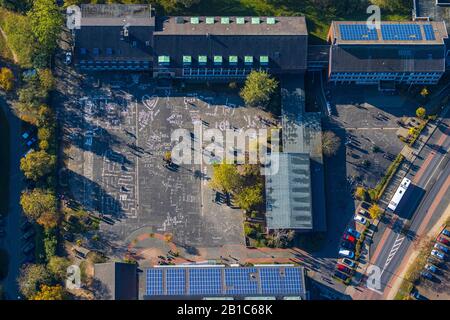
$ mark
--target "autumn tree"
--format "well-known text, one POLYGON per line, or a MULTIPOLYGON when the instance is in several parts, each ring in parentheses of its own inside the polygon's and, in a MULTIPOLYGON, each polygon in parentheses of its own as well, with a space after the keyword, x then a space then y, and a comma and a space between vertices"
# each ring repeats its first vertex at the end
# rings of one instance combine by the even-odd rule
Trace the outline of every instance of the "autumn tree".
POLYGON ((54 89, 55 83, 55 82, 54 78, 50 69, 46 68, 44 69, 39 69, 38 72, 38 76, 40 85, 42 89, 46 91, 50 91, 54 89))
POLYGON ((257 185, 249 187, 244 188, 236 194, 236 204, 242 209, 246 211, 248 211, 255 207, 259 205, 263 202, 263 188, 262 184, 257 184, 257 185))
POLYGON ((20 203, 26 216, 34 220, 36 220, 44 214, 47 213, 52 213, 56 212, 56 198, 54 194, 48 190, 47 190, 37 188, 30 191, 23 192, 21 196, 20 203))
POLYGON ((339 137, 334 133, 331 131, 324 131, 322 135, 322 150, 324 155, 328 157, 330 157, 337 154, 337 152, 339 149, 341 141, 339 137))
POLYGON ((247 77, 245 84, 240 93, 240 95, 248 106, 259 106, 264 108, 267 107, 272 97, 276 91, 278 86, 278 82, 273 78, 265 71, 252 71, 247 77))
POLYGON ((376 219, 379 218, 382 212, 378 205, 375 204, 371 206, 368 211, 372 219, 376 219))
POLYGON ((40 264, 29 264, 22 267, 18 280, 19 288, 21 293, 27 298, 31 298, 37 294, 42 285, 50 285, 52 281, 52 278, 50 274, 47 270, 44 265, 40 264))
POLYGON ((358 186, 355 191, 355 197, 360 200, 365 200, 367 195, 367 192, 365 188, 361 186, 358 186))
POLYGON ((40 286, 40 290, 30 299, 33 300, 64 300, 66 297, 66 292, 62 286, 60 285, 50 286, 44 284, 40 286))
POLYGON ((419 118, 423 119, 425 117, 426 113, 426 109, 424 107, 420 107, 416 109, 416 116, 419 118))
POLYGON ((8 68, 4 67, 0 69, 0 88, 1 88, 5 91, 10 91, 13 89, 14 83, 14 76, 13 72, 8 68))
POLYGON ((49 155, 44 149, 39 151, 34 151, 27 154, 26 157, 23 157, 20 162, 20 167, 26 177, 34 181, 37 181, 44 176, 50 173, 54 169, 56 162, 56 157, 53 155, 49 155))
POLYGON ((242 178, 237 170, 236 166, 231 164, 214 164, 213 167, 213 175, 211 179, 210 184, 211 188, 218 190, 225 193, 232 193, 240 187, 242 186, 242 178))

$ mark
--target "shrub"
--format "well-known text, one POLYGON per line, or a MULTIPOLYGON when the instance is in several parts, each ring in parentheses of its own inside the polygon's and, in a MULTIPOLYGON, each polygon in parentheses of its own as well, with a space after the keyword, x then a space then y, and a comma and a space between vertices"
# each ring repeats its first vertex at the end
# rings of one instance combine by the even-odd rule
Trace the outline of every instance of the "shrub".
POLYGON ((426 109, 424 107, 420 107, 416 109, 416 115, 418 118, 422 118, 422 119, 425 117, 426 113, 426 109))
POLYGON ((355 197, 360 200, 364 201, 365 200, 367 196, 367 192, 365 188, 360 186, 358 186, 355 191, 355 197))
POLYGON ((4 67, 0 69, 0 86, 3 90, 7 91, 11 91, 13 89, 14 85, 14 76, 13 72, 8 68, 4 67))

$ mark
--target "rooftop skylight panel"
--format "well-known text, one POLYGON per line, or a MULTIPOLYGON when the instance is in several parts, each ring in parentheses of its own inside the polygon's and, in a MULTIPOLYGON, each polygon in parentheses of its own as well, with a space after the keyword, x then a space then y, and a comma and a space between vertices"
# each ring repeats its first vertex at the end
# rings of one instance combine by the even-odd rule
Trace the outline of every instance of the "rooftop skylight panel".
POLYGON ((236 20, 236 24, 245 24, 245 18, 243 17, 237 17, 236 20))
POLYGON ((249 65, 253 64, 253 56, 245 56, 244 61, 246 65, 249 65))
POLYGON ((199 24, 199 17, 191 17, 190 19, 190 23, 193 24, 199 24))
POLYGON ((259 17, 252 17, 251 20, 251 24, 260 24, 260 22, 261 22, 259 17))
POLYGON ((262 56, 260 56, 260 64, 263 65, 267 65, 269 62, 269 57, 266 55, 262 56))
POLYGON ((228 17, 221 17, 221 24, 229 24, 230 22, 230 18, 228 17))
POLYGON ((207 56, 205 55, 200 55, 199 57, 198 55, 198 60, 199 64, 203 65, 207 63, 207 56))
POLYGON ((214 17, 206 17, 206 24, 214 24, 215 22, 215 21, 214 17))
POLYGON ((161 64, 169 64, 170 62, 170 57, 166 55, 162 55, 158 56, 158 63, 161 64))
POLYGON ((276 21, 274 17, 268 17, 266 21, 267 24, 269 25, 273 25, 277 22, 276 21))
POLYGON ((214 64, 218 65, 222 64, 223 58, 222 60, 222 56, 214 56, 214 64))
POLYGON ((183 64, 188 65, 190 65, 192 61, 192 57, 187 55, 183 55, 183 64))
POLYGON ((234 55, 230 56, 229 57, 229 64, 232 65, 236 65, 238 62, 238 57, 234 55))

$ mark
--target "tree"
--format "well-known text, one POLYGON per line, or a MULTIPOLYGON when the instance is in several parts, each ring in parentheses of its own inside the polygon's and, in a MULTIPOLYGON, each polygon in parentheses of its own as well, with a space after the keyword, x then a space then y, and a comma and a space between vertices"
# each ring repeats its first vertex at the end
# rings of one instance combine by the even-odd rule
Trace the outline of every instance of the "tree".
POLYGON ((424 107, 421 107, 417 108, 416 112, 416 116, 419 118, 423 119, 425 117, 426 113, 426 109, 424 107))
POLYGON ((341 141, 339 137, 334 133, 331 131, 324 131, 322 135, 322 150, 325 156, 330 157, 336 154, 339 149, 341 141))
POLYGON ((47 230, 54 228, 58 225, 59 217, 57 211, 49 211, 41 214, 36 220, 36 222, 47 230))
POLYGON ((59 36, 63 22, 63 18, 59 11, 58 6, 54 0, 34 0, 32 8, 28 13, 29 20, 31 25, 31 30, 38 41, 40 45, 40 52, 48 56, 57 46, 57 40, 59 36))
POLYGON ((34 181, 37 181, 44 176, 48 174, 53 170, 56 163, 56 157, 53 155, 49 155, 44 149, 39 151, 34 151, 27 154, 26 157, 23 157, 20 162, 20 167, 26 177, 34 181))
POLYGON ((67 269, 70 265, 71 264, 69 260, 63 257, 55 256, 51 256, 53 257, 50 257, 47 265, 47 269, 50 271, 54 278, 60 281, 64 280, 66 278, 67 274, 67 269))
POLYGON ((42 285, 50 285, 52 281, 52 278, 50 274, 46 269, 44 265, 40 264, 28 264, 21 269, 20 274, 18 280, 19 288, 21 292, 26 298, 30 298, 34 296, 38 291, 42 285))
POLYGON ((229 164, 214 164, 213 167, 213 175, 210 184, 211 187, 225 193, 232 193, 242 186, 242 178, 239 174, 235 165, 229 164))
POLYGON ((7 91, 11 91, 13 89, 14 83, 14 75, 11 69, 4 67, 0 69, 0 86, 3 90, 7 91))
POLYGON ((425 87, 421 90, 420 95, 425 98, 429 93, 428 89, 425 87))
POLYGON ((64 300, 66 297, 66 292, 61 285, 50 286, 44 284, 40 286, 40 291, 35 294, 31 299, 32 300, 64 300))
POLYGON ((368 211, 372 219, 378 219, 382 212, 378 205, 375 204, 371 206, 368 211))
POLYGON ((55 82, 54 78, 50 69, 46 68, 44 69, 39 69, 38 71, 38 75, 41 88, 46 91, 50 91, 54 89, 55 83, 55 82))
POLYGON ((246 211, 248 211, 253 208, 259 205, 263 202, 263 197, 262 193, 263 191, 262 184, 257 184, 256 186, 248 187, 245 188, 241 191, 236 194, 236 204, 241 208, 246 211))
POLYGON ((163 160, 168 164, 171 164, 172 162, 172 155, 170 151, 166 151, 163 156, 163 160))
POLYGON ((360 200, 364 200, 363 201, 366 199, 367 193, 365 188, 361 186, 358 186, 355 191, 355 197, 360 200))
POLYGON ((273 78, 265 71, 252 71, 247 77, 245 84, 240 93, 240 95, 248 106, 260 106, 264 108, 267 107, 270 101, 278 86, 278 82, 273 78))
POLYGON ((47 190, 37 188, 30 191, 23 192, 20 201, 20 203, 26 216, 36 221, 39 217, 45 213, 51 213, 56 212, 56 198, 54 194, 48 190, 47 190))

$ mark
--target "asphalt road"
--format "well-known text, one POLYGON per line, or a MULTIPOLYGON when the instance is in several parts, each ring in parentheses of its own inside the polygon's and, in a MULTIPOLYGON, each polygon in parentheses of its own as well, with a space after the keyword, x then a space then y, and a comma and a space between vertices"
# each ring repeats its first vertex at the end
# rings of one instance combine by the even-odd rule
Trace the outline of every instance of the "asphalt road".
POLYGON ((412 182, 410 188, 400 203, 392 224, 385 229, 376 247, 372 249, 371 264, 378 266, 381 270, 381 287, 379 291, 365 289, 362 293, 358 293, 354 298, 361 299, 381 299, 387 295, 394 279, 398 276, 399 268, 408 258, 407 254, 409 249, 416 244, 418 240, 429 231, 442 215, 450 203, 450 167, 448 155, 450 148, 450 121, 447 119, 440 124, 418 156, 407 176, 412 182), (409 232, 401 232, 403 225, 408 219, 410 224, 409 232))

